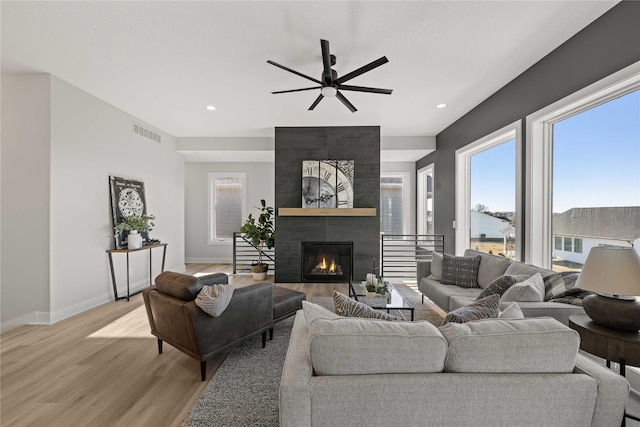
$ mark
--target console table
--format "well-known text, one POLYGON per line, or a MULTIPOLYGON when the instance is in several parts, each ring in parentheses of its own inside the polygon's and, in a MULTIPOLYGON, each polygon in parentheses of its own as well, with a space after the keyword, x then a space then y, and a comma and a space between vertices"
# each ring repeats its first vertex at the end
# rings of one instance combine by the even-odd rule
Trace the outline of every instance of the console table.
POLYGON ((116 301, 125 298, 129 301, 130 295, 130 286, 129 263, 129 254, 133 252, 145 251, 149 251, 149 286, 152 286, 152 249, 157 248, 163 248, 161 272, 164 271, 167 243, 156 243, 152 244, 149 244, 137 249, 113 249, 107 250, 113 287, 116 301), (113 263, 113 255, 118 253, 122 253, 126 254, 127 296, 118 296, 116 281, 113 263))
MULTIPOLYGON (((632 332, 620 331, 603 327, 595 323, 586 315, 571 315, 569 318, 569 327, 575 330, 579 333, 581 339, 580 348, 589 353, 605 359, 607 367, 610 368, 611 361, 619 363, 620 367, 620 375, 625 376, 626 365, 640 367, 640 331, 632 332)), ((626 417, 640 422, 640 418, 629 414, 625 414, 626 417)))

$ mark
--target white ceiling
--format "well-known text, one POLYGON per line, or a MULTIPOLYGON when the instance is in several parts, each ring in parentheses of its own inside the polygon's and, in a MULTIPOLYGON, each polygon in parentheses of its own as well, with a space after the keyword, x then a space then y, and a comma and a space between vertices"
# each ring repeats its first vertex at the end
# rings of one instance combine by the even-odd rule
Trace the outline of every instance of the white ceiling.
MULTIPOLYGON (((382 136, 422 136, 435 135, 615 5, 617 1, 572 1, 189 1, 87 1, 1 2, 2 72, 44 72, 56 76, 177 137, 273 138, 275 126, 337 126, 380 125, 382 136), (359 111, 352 113, 335 99, 325 99, 312 111, 306 111, 319 93, 312 91, 275 95, 271 91, 308 87, 314 83, 265 63, 269 59, 319 79, 322 70, 320 38, 330 41, 331 53, 337 56, 336 70, 340 76, 385 55, 389 63, 349 81, 349 84, 393 89, 393 95, 343 92, 359 111), (204 109, 209 103, 217 107, 213 112, 204 109), (438 103, 449 104, 446 109, 436 109, 438 103)), ((412 161, 422 156, 426 151, 411 149, 412 161)), ((215 155, 225 157, 225 150, 217 150, 215 155)), ((208 156, 206 148, 196 157, 208 156)))

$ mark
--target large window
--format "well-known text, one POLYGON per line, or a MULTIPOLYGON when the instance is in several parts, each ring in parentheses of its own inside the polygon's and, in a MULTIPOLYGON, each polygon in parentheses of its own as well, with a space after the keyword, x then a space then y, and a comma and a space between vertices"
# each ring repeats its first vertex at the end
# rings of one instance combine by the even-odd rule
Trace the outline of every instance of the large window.
POLYGON ((529 150, 527 212, 527 261, 558 271, 581 269, 591 248, 600 245, 629 246, 639 237, 640 187, 640 62, 568 97, 544 109, 528 118, 529 150), (564 234, 564 244, 560 249, 551 238, 564 234))
POLYGON ((520 214, 518 201, 520 192, 516 190, 519 185, 519 170, 516 166, 520 157, 519 148, 520 122, 516 122, 461 149, 456 151, 456 253, 461 254, 465 249, 469 248, 504 256, 510 258, 517 258, 519 253, 519 220, 520 214))
POLYGON ((417 223, 418 227, 418 234, 425 235, 430 235, 435 233, 434 222, 434 165, 432 164, 419 170, 418 173, 417 213, 418 217, 417 223))
POLYGON ((224 242, 231 241, 233 237, 233 233, 239 231, 245 216, 246 205, 245 188, 245 182, 246 178, 245 173, 209 173, 209 243, 224 242))
POLYGON ((407 205, 408 201, 406 190, 408 183, 408 173, 381 173, 380 190, 380 229, 383 234, 400 235, 407 233, 409 209, 407 205))

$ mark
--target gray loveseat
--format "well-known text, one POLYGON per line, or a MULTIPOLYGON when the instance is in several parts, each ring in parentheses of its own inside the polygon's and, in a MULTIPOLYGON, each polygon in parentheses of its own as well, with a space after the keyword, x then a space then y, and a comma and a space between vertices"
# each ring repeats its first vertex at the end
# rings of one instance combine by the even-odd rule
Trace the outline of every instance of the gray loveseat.
MULTIPOLYGON (((503 275, 524 276, 531 276, 539 272, 543 278, 555 273, 553 271, 518 261, 512 261, 503 257, 468 249, 463 256, 481 256, 478 274, 478 288, 465 288, 454 285, 445 285, 431 275, 431 261, 420 261, 417 265, 417 281, 418 287, 422 294, 431 300, 442 309, 447 312, 472 303, 485 287, 497 278, 503 275)), ((567 325, 570 314, 585 314, 583 307, 564 303, 548 302, 517 302, 525 317, 536 317, 547 316, 552 317, 567 325)), ((501 303, 502 310, 506 303, 501 303)))
POLYGON ((303 309, 297 313, 282 373, 280 391, 280 427, 338 426, 549 426, 617 426, 622 420, 630 384, 625 379, 578 353, 579 335, 553 318, 507 320, 489 319, 460 324, 454 323, 438 328, 425 321, 403 322, 341 317, 319 306, 304 302, 303 309))

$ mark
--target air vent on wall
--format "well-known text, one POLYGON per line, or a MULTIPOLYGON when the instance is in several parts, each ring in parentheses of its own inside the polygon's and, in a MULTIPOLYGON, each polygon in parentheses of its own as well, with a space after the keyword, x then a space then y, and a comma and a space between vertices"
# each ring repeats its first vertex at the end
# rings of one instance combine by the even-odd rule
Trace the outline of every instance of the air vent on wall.
POLYGON ((135 123, 133 123, 133 133, 134 133, 158 143, 161 143, 161 136, 158 134, 135 123))

